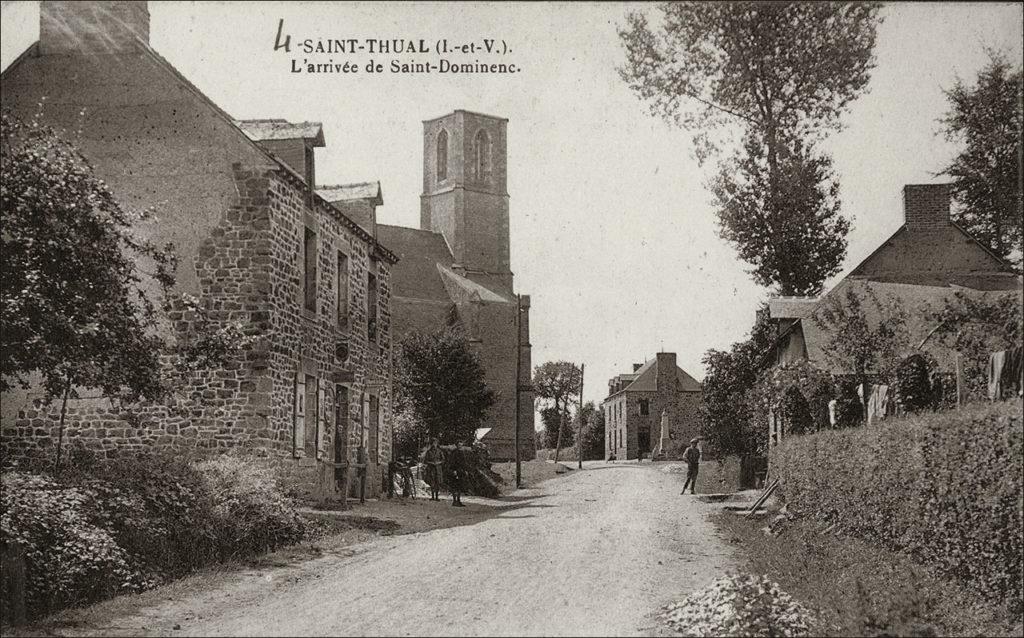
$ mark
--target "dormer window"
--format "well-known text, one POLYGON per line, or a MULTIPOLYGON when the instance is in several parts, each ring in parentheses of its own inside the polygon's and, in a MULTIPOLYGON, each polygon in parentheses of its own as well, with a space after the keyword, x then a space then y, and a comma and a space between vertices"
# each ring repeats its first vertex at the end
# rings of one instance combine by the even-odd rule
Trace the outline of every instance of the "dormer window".
POLYGON ((485 130, 481 129, 474 138, 473 152, 474 164, 474 175, 477 180, 482 181, 490 180, 491 168, 491 142, 489 136, 485 130))
POLYGON ((445 129, 441 129, 437 137, 436 148, 436 163, 437 181, 440 182, 447 178, 448 150, 448 135, 445 129))

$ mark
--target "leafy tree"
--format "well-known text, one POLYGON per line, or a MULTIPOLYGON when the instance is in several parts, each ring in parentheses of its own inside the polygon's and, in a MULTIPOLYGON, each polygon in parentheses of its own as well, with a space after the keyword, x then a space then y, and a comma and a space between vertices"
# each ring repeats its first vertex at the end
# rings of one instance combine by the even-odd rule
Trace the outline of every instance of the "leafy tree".
POLYGON ((136 211, 120 204, 80 151, 51 128, 23 122, 4 111, 0 116, 0 240, 4 261, 0 281, 0 390, 29 386, 33 375, 41 376, 45 401, 61 400, 56 464, 59 469, 68 399, 77 397, 80 389, 98 389, 109 399, 129 404, 141 401, 165 401, 173 409, 183 409, 183 392, 193 375, 221 366, 259 338, 239 322, 213 321, 209 312, 209 300, 171 293, 177 263, 171 244, 159 248, 137 236, 138 225, 152 217, 152 211, 136 211), (159 311, 180 311, 190 327, 170 333, 160 329, 165 316, 159 311))
POLYGON ((748 339, 733 344, 729 351, 708 350, 702 360, 707 372, 702 385, 701 426, 701 437, 721 455, 735 454, 745 456, 757 454, 767 446, 767 428, 758 417, 758 411, 748 399, 748 394, 758 381, 758 376, 763 367, 762 361, 774 337, 774 330, 767 316, 766 307, 758 312, 748 339))
POLYGON ((987 397, 987 366, 990 353, 1021 345, 1023 339, 1024 311, 1019 293, 1015 294, 988 292, 982 295, 969 295, 962 291, 958 291, 938 304, 925 306, 921 310, 928 324, 934 326, 932 333, 928 336, 961 355, 963 359, 965 397, 972 399, 981 399, 987 397))
POLYGON ((867 286, 862 287, 863 292, 858 292, 857 287, 850 285, 842 295, 833 294, 828 296, 821 302, 811 319, 828 335, 821 347, 825 358, 845 374, 850 375, 857 384, 870 383, 873 378, 891 380, 902 358, 906 355, 911 344, 906 324, 908 314, 896 298, 882 300, 867 286))
POLYGON ((711 187, 717 204, 720 236, 735 245, 741 258, 753 266, 751 273, 756 283, 766 287, 777 286, 782 295, 815 295, 820 293, 825 280, 840 270, 846 250, 850 221, 840 215, 839 186, 832 174, 830 157, 813 152, 797 139, 782 147, 776 162, 774 185, 765 145, 755 136, 747 136, 744 152, 737 152, 731 160, 723 163, 711 187))
MULTIPOLYGON (((567 429, 566 425, 569 415, 569 402, 571 398, 579 393, 582 379, 582 371, 574 363, 566 361, 547 362, 535 367, 532 383, 537 396, 538 403, 552 408, 558 416, 558 432, 562 432, 567 429)), ((556 453, 556 461, 559 448, 565 440, 556 435, 555 445, 556 453)), ((542 420, 544 415, 542 410, 542 420)))
POLYGON ((139 262, 154 265, 153 280, 166 291, 173 283, 174 258, 170 245, 161 250, 135 236, 134 226, 148 214, 123 207, 77 149, 48 128, 22 122, 4 112, 0 137, 0 213, 3 219, 2 246, 4 266, 0 275, 0 319, 3 325, 0 349, 0 389, 9 390, 14 384, 29 388, 29 375, 41 374, 46 399, 62 398, 57 462, 59 466, 67 401, 77 395, 77 388, 101 389, 105 395, 130 400, 161 398, 167 389, 162 385, 160 356, 164 343, 157 334, 158 309, 148 293, 139 262))
POLYGON ((544 428, 543 436, 544 438, 544 444, 547 449, 555 449, 559 444, 558 438, 561 429, 562 435, 561 445, 565 448, 574 444, 574 433, 572 428, 565 425, 561 413, 553 407, 541 408, 541 418, 544 428))
MULTIPOLYGON (((422 428, 422 438, 437 437, 442 445, 461 444, 470 445, 475 439, 475 432, 483 423, 489 409, 495 402, 494 393, 484 384, 484 369, 472 350, 463 332, 456 328, 449 328, 431 333, 413 332, 398 345, 395 362, 396 406, 398 412, 408 411, 414 428, 422 428)), ((416 433, 410 436, 415 439, 416 433)))
POLYGON ((598 460, 604 458, 605 446, 605 418, 604 411, 595 405, 591 400, 583 404, 581 413, 577 417, 578 422, 582 417, 582 447, 584 460, 598 460))
POLYGON ((989 246, 1002 258, 1012 258, 1017 266, 1021 265, 1023 207, 1021 185, 1022 124, 1022 71, 1020 67, 1014 68, 1001 53, 989 50, 989 63, 980 72, 974 86, 968 86, 959 80, 946 94, 951 108, 941 120, 946 139, 963 145, 963 149, 940 174, 951 177, 954 196, 960 205, 953 217, 975 237, 989 246))
POLYGON ((628 59, 619 74, 655 114, 693 133, 697 158, 703 163, 727 141, 712 137, 716 133, 726 134, 725 125, 739 124, 743 142, 731 159, 722 162, 715 190, 723 238, 737 245, 742 257, 754 266, 755 280, 775 284, 782 294, 816 293, 824 279, 838 271, 845 253, 848 222, 840 218, 828 159, 811 151, 812 145, 839 127, 839 116, 865 90, 874 64, 873 52, 878 22, 878 3, 826 3, 684 2, 659 5, 660 18, 655 26, 642 11, 631 12, 620 34, 628 59), (817 261, 816 272, 810 273, 794 265, 817 261), (760 183, 760 192, 739 185, 760 183), (734 173, 740 175, 737 186, 729 188, 734 173), (825 246, 816 245, 814 237, 826 237, 825 246), (787 251, 792 259, 779 259, 787 251), (792 197, 798 204, 790 211, 792 197))

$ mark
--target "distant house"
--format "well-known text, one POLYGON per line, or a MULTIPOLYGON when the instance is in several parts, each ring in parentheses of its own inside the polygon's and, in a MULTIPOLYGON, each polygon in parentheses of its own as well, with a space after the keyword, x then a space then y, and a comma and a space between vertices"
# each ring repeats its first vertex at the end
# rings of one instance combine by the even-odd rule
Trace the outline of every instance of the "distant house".
POLYGON ((635 459, 640 454, 662 452, 668 456, 678 456, 691 438, 699 436, 699 407, 701 399, 701 384, 676 365, 676 353, 660 353, 643 364, 634 364, 632 373, 621 374, 609 379, 609 394, 602 404, 605 414, 605 458, 614 453, 618 459, 635 459), (668 420, 668 439, 661 446, 662 419, 668 420))
MULTIPOLYGON (((932 356, 942 371, 953 371, 956 354, 929 337, 936 327, 928 323, 920 309, 927 306, 940 309, 948 297, 959 291, 968 296, 1021 294, 1021 278, 1003 261, 950 218, 949 184, 907 185, 904 189, 904 223, 898 230, 827 293, 818 298, 777 297, 769 300, 767 311, 776 328, 776 338, 764 359, 764 365, 771 366, 807 360, 816 367, 838 376, 854 372, 826 356, 824 348, 832 337, 828 329, 819 319, 824 304, 845 299, 849 290, 863 298, 874 297, 882 303, 897 303, 907 314, 907 328, 911 344, 932 356)), ((877 322, 881 314, 874 303, 861 303, 868 322, 877 322)), ((771 441, 777 440, 785 426, 773 417, 771 441)))

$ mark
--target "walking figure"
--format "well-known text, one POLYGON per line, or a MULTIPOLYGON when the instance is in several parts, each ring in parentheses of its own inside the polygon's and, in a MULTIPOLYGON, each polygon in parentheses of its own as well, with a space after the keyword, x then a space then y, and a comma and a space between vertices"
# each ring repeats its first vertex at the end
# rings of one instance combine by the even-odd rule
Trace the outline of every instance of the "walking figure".
POLYGON ((429 485, 431 493, 430 500, 439 501, 439 494, 443 476, 444 454, 439 446, 439 442, 436 437, 432 437, 430 441, 430 446, 424 453, 422 461, 425 466, 425 482, 429 485))
POLYGON ((693 438, 684 452, 683 459, 687 464, 687 477, 681 494, 685 494, 687 486, 690 486, 691 494, 695 494, 695 486, 699 469, 699 464, 701 457, 701 453, 698 446, 699 438, 693 438))

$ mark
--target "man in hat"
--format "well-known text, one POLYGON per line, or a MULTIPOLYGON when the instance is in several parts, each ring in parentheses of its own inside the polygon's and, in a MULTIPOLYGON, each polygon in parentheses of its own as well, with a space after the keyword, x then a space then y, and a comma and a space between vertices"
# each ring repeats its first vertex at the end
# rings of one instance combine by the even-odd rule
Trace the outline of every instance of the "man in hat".
POLYGON ((698 474, 701 455, 699 447, 699 438, 693 438, 683 454, 683 459, 687 464, 687 477, 681 494, 685 494, 687 486, 690 486, 691 494, 695 494, 695 486, 698 474))

